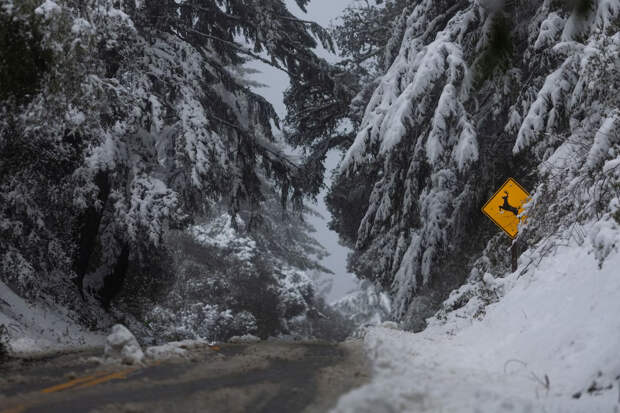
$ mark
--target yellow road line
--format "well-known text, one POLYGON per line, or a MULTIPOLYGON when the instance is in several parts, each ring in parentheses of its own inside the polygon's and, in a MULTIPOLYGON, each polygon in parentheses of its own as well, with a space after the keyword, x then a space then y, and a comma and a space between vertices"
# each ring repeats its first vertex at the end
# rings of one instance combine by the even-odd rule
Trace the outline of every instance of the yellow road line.
MULTIPOLYGON (((122 371, 111 373, 109 371, 105 371, 95 374, 74 379, 67 382, 43 389, 39 392, 46 394, 57 392, 71 388, 76 389, 80 389, 87 388, 113 380, 122 379, 126 379, 129 374, 139 369, 137 368, 131 368, 122 371)), ((34 405, 25 406, 27 405, 17 405, 13 407, 1 410, 0 413, 24 413, 28 408, 34 405)), ((159 365, 160 361, 156 363, 152 365, 159 365)))
POLYGON ((61 391, 66 389, 88 381, 96 379, 100 377, 110 373, 104 371, 97 374, 92 375, 79 378, 61 384, 46 388, 40 391, 43 393, 51 393, 61 391))
POLYGON ((79 385, 74 388, 79 389, 88 388, 108 381, 120 379, 126 379, 128 374, 138 369, 128 369, 126 370, 110 374, 79 385))
POLYGON ((0 411, 0 413, 21 413, 25 411, 26 410, 26 406, 22 405, 19 405, 17 406, 3 410, 0 411))

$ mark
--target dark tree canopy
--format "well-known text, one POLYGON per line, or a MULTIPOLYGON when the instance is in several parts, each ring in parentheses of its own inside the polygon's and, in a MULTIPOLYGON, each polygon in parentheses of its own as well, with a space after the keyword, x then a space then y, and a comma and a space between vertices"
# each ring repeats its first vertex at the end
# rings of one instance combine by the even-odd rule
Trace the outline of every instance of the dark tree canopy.
MULTIPOLYGON (((0 0, 0 203, 0 279, 16 291, 32 299, 49 297, 76 310, 83 319, 98 323, 94 303, 144 319, 145 309, 161 302, 173 290, 220 277, 213 253, 213 268, 203 262, 186 285, 178 279, 185 270, 184 253, 169 238, 171 231, 188 231, 196 225, 227 221, 227 226, 216 227, 232 245, 247 241, 248 249, 261 259, 249 260, 246 255, 228 262, 248 267, 236 276, 252 278, 253 267, 263 278, 247 285, 276 300, 268 311, 281 311, 274 320, 258 322, 261 329, 274 325, 287 331, 286 320, 311 308, 314 297, 305 270, 329 271, 317 264, 324 251, 309 234, 313 229, 302 221, 304 196, 314 196, 313 184, 301 167, 286 155, 271 129, 281 124, 271 104, 252 90, 244 64, 255 58, 286 72, 294 82, 305 83, 327 75, 333 69, 312 50, 319 44, 333 50, 330 34, 318 25, 295 17, 281 0, 157 0, 115 2, 94 0, 16 1, 0 0), (298 214, 284 212, 291 203, 298 214), (286 299, 293 304, 277 306, 286 299)), ((253 319, 243 312, 258 310, 247 303, 228 308, 245 321, 253 319)), ((230 302, 220 302, 217 311, 225 313, 230 302)), ((309 0, 296 1, 303 10, 309 0)), ((224 255, 230 246, 218 246, 224 255)), ((256 319, 269 316, 254 313, 256 319)))

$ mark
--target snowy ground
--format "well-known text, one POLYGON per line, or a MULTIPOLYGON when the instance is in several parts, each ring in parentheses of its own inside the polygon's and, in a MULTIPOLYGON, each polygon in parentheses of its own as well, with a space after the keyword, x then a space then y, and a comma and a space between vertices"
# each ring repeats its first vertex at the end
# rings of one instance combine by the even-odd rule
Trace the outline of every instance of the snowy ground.
POLYGON ((363 342, 374 363, 374 377, 372 382, 342 397, 334 411, 339 413, 350 412, 500 412, 617 413, 620 409, 620 254, 615 250, 600 267, 587 240, 582 246, 571 243, 558 247, 554 255, 546 255, 538 262, 536 250, 521 256, 519 270, 502 278, 484 277, 503 298, 487 307, 483 317, 472 317, 472 312, 480 308, 475 298, 458 310, 448 314, 447 321, 432 320, 426 331, 416 334, 378 327, 370 328, 363 342))
POLYGON ((19 297, 5 284, 0 281, 0 325, 5 327, 9 336, 9 349, 13 355, 32 355, 54 351, 59 351, 94 346, 103 346, 105 339, 105 333, 93 333, 71 321, 66 310, 59 307, 53 307, 42 303, 38 304, 26 302, 23 298, 19 297))

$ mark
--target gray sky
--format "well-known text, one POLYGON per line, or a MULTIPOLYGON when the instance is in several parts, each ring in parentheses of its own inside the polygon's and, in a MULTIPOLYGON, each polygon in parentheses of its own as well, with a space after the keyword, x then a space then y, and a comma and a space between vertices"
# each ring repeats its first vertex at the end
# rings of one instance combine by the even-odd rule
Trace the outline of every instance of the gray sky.
MULTIPOLYGON (((323 199, 325 194, 323 190, 319 197, 318 203, 313 207, 325 218, 310 217, 309 221, 317 230, 314 236, 331 254, 322 261, 323 265, 334 272, 332 292, 328 295, 328 301, 336 300, 357 287, 357 279, 346 271, 346 258, 349 250, 338 244, 338 235, 327 228, 327 222, 330 217, 323 199)), ((285 111, 283 100, 283 93, 289 84, 288 76, 283 72, 259 62, 253 62, 249 66, 261 71, 250 78, 268 86, 256 90, 273 105, 280 117, 284 117, 285 111)), ((313 0, 307 8, 307 14, 303 13, 296 4, 294 0, 285 0, 292 13, 301 18, 315 21, 324 27, 328 26, 333 19, 340 15, 343 10, 353 0, 313 0)), ((333 152, 328 155, 327 162, 327 170, 328 186, 332 170, 337 164, 340 158, 339 153, 333 152)), ((320 47, 316 53, 330 61, 337 61, 336 57, 320 47)))

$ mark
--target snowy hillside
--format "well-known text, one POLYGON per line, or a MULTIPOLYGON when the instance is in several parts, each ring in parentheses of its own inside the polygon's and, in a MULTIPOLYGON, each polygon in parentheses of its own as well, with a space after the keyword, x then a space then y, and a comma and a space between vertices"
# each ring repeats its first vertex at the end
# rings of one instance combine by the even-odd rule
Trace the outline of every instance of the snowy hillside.
MULTIPOLYGON (((105 337, 104 332, 98 333, 89 331, 78 322, 72 320, 76 315, 52 303, 30 303, 17 295, 5 284, 0 281, 0 346, 7 345, 11 354, 18 355, 73 349, 103 345, 105 337)), ((107 319, 110 326, 111 320, 105 314, 101 314, 103 325, 107 319)))
POLYGON ((486 271, 507 269, 506 250, 511 244, 479 210, 506 179, 512 176, 533 194, 527 227, 520 230, 519 243, 527 247, 572 225, 617 212, 618 164, 620 153, 620 0, 532 1, 504 1, 476 0, 455 2, 423 0, 403 6, 402 19, 394 22, 394 34, 385 53, 395 44, 401 45, 384 72, 371 85, 372 93, 358 95, 354 103, 366 107, 355 138, 344 159, 332 189, 333 224, 344 239, 356 248, 349 265, 358 276, 370 280, 391 294, 393 317, 407 322, 407 328, 419 331, 449 293, 463 283, 473 266, 486 271), (482 256, 493 257, 482 263, 482 256))
MULTIPOLYGON (((506 274, 485 274, 481 281, 464 286, 445 303, 445 308, 456 308, 452 311, 440 311, 439 316, 431 318, 425 331, 415 334, 376 327, 370 329, 365 338, 365 345, 374 362, 375 375, 371 383, 343 397, 334 412, 464 412, 490 413, 503 412, 588 413, 617 411, 620 405, 620 298, 620 252, 616 248, 603 265, 599 266, 592 241, 598 240, 598 233, 590 224, 583 229, 590 233, 584 241, 554 239, 551 251, 548 242, 542 242, 520 258, 518 272, 506 274), (488 305, 482 304, 489 295, 494 296, 495 303, 488 305), (470 294, 463 299, 466 290, 470 294)), ((614 228, 616 247, 620 241, 618 223, 614 228)))

